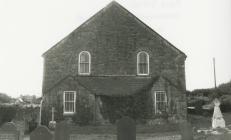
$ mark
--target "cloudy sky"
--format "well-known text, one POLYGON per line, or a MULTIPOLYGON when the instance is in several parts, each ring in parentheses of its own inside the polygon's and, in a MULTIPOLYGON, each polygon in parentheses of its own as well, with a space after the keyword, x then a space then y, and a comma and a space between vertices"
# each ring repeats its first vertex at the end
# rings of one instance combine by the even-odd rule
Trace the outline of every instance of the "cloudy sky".
MULTIPOLYGON (((41 95, 43 67, 43 63, 42 54, 86 20, 109 3, 112 0, 20 0, 0 0, 0 92, 6 93, 11 96, 16 97, 22 94, 32 94, 41 95)), ((213 73, 212 58, 216 57, 217 85, 231 80, 231 0, 116 0, 122 5, 131 12, 181 50, 187 54, 186 67, 186 81, 188 91, 198 88, 208 88, 213 87, 213 73)))

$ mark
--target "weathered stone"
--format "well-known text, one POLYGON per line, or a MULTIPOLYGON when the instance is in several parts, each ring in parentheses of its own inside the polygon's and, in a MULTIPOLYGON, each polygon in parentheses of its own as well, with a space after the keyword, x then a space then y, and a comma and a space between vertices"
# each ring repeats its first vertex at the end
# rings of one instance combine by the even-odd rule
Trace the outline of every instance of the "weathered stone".
POLYGON ((52 134, 46 126, 38 126, 30 135, 30 140, 53 140, 53 135, 52 134))
POLYGON ((228 134, 214 135, 210 135, 206 137, 206 140, 231 140, 231 134, 230 134, 226 133, 228 134))
MULTIPOLYGON (((63 91, 68 90, 80 91, 84 94, 89 95, 86 93, 95 94, 91 89, 84 89, 85 86, 79 84, 72 79, 67 82, 68 76, 79 77, 78 72, 78 55, 83 51, 88 51, 91 55, 91 73, 88 77, 121 76, 128 78, 132 76, 146 79, 160 76, 167 77, 170 82, 168 83, 174 83, 170 86, 165 83, 167 82, 160 82, 162 85, 157 89, 166 90, 168 98, 169 98, 167 111, 173 114, 181 113, 186 117, 186 100, 184 96, 186 88, 185 83, 185 63, 186 55, 179 50, 150 28, 141 22, 134 16, 117 3, 113 2, 82 25, 44 54, 44 68, 43 91, 44 98, 48 98, 43 104, 59 104, 60 108, 63 106, 62 98, 58 103, 57 98, 62 97, 63 91), (137 76, 137 54, 142 51, 149 53, 149 76, 137 76), (178 96, 182 96, 184 98, 183 103, 176 107, 176 111, 171 108, 176 106, 174 100, 178 96)), ((102 120, 102 117, 98 114, 97 119, 102 120)), ((132 87, 138 87, 135 83, 132 87)), ((62 109, 58 110, 62 115, 62 109)), ((140 89, 141 93, 144 89, 140 89)), ((96 106, 90 106, 93 108, 96 106)))
POLYGON ((14 123, 10 122, 7 122, 3 124, 0 128, 1 130, 10 131, 16 131, 17 129, 14 123))
POLYGON ((65 121, 63 121, 61 122, 56 125, 55 134, 55 140, 69 140, 70 136, 70 124, 65 121))
POLYGON ((4 124, 0 127, 0 140, 19 140, 20 136, 19 135, 19 131, 17 131, 17 129, 14 123, 10 122, 8 122, 4 124))
POLYGON ((124 117, 120 120, 119 121, 117 125, 117 140, 136 140, 136 125, 133 119, 132 119, 128 117, 124 117))
POLYGON ((214 107, 214 111, 212 121, 212 127, 213 129, 218 128, 225 128, 225 122, 223 118, 223 115, 222 114, 219 105, 220 107, 220 101, 217 99, 214 100, 214 105, 215 105, 214 107))
POLYGON ((183 122, 185 123, 180 123, 179 125, 181 133, 182 139, 183 140, 193 140, 193 132, 192 125, 188 122, 183 122))

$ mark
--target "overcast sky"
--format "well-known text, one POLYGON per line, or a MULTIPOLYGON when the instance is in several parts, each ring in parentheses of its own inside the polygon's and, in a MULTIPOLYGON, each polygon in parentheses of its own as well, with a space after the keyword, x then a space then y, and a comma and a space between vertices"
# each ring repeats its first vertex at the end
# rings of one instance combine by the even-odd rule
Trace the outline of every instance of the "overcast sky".
MULTIPOLYGON (((98 11, 108 4, 112 0, 0 0, 0 92, 6 93, 11 96, 16 97, 22 94, 32 94, 41 95, 43 68, 43 60, 41 56, 43 53, 98 11)), ((148 25, 181 50, 188 56, 186 62, 186 83, 188 91, 198 88, 209 88, 214 86, 213 79, 213 73, 212 58, 216 57, 217 85, 231 80, 231 0, 116 0, 122 5, 131 12, 148 25)))

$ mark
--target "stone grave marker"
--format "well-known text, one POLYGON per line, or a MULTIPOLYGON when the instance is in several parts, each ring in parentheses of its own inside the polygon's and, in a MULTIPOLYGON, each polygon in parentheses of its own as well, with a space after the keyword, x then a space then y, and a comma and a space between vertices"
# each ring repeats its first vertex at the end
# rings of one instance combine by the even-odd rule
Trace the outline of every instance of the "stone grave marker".
POLYGON ((54 130, 56 126, 56 121, 54 119, 55 109, 56 108, 52 107, 51 114, 52 114, 52 118, 50 122, 49 121, 49 126, 48 127, 52 130, 54 130))
POLYGON ((183 122, 179 124, 180 130, 181 132, 182 140, 193 140, 193 130, 191 124, 188 122, 183 122))
POLYGON ((26 129, 26 122, 21 120, 14 120, 11 122, 13 122, 19 133, 19 140, 23 140, 24 133, 26 129))
POLYGON ((67 121, 63 121, 61 122, 56 125, 55 132, 55 140, 69 140, 70 138, 70 125, 72 125, 66 122, 67 121))
POLYGON ((212 119, 212 127, 213 129, 218 128, 225 128, 225 119, 224 121, 223 116, 222 114, 219 105, 220 107, 220 102, 216 97, 213 102, 215 106, 214 107, 214 111, 212 119))
POLYGON ((38 126, 30 135, 30 140, 52 140, 53 138, 53 136, 49 129, 45 126, 38 126))
POLYGON ((206 139, 207 140, 231 140, 231 134, 227 133, 226 134, 212 135, 207 136, 206 139))
POLYGON ((19 132, 18 132, 16 127, 14 123, 10 122, 8 122, 4 124, 0 127, 0 140, 19 140, 19 132))
POLYGON ((133 119, 132 119, 128 117, 123 117, 122 120, 121 118, 117 124, 117 140, 136 140, 136 125, 133 119))

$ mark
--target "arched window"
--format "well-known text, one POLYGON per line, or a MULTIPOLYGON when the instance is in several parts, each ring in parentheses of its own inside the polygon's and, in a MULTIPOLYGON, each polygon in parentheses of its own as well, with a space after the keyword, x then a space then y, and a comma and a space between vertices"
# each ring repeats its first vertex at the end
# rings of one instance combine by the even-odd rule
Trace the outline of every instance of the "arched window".
POLYGON ((78 68, 79 74, 88 75, 90 74, 91 58, 90 53, 86 51, 82 51, 79 55, 79 63, 78 68))
POLYGON ((137 55, 137 74, 140 75, 148 75, 149 73, 149 57, 148 53, 141 51, 143 52, 139 52, 137 55))

